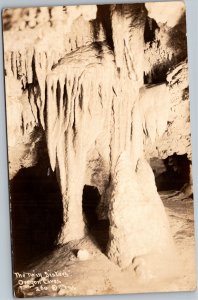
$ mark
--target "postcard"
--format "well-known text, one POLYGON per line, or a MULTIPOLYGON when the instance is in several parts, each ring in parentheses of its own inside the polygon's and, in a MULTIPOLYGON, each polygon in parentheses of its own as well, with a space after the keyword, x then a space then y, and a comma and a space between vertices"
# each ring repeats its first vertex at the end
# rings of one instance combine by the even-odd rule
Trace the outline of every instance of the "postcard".
POLYGON ((13 289, 15 297, 69 296, 184 291, 196 290, 194 219, 191 134, 186 23, 186 10, 183 1, 172 2, 150 2, 134 4, 84 5, 48 7, 5 8, 2 15, 3 28, 8 154, 13 275, 13 289))

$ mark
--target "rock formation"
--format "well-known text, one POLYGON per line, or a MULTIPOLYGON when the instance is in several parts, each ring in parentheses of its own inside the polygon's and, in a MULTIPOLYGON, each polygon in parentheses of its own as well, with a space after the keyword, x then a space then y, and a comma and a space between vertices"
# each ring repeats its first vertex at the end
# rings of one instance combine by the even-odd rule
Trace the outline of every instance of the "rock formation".
POLYGON ((61 7, 53 8, 13 9, 4 11, 4 34, 6 93, 8 125, 8 143, 10 179, 14 177, 20 169, 36 164, 39 157, 39 147, 43 147, 43 140, 46 141, 51 170, 56 173, 62 196, 64 211, 64 221, 59 237, 59 244, 84 237, 85 227, 82 209, 82 193, 85 184, 97 187, 101 195, 101 202, 98 209, 99 218, 109 218, 110 224, 107 256, 122 267, 128 266, 135 257, 153 253, 169 253, 172 243, 167 220, 163 205, 157 192, 152 171, 146 159, 154 157, 164 158, 175 153, 182 154, 187 153, 191 161, 189 106, 186 53, 185 22, 181 22, 184 12, 183 4, 177 1, 177 7, 175 3, 163 4, 167 9, 160 10, 160 20, 156 14, 156 3, 147 4, 61 7), (177 16, 173 21, 172 10, 173 5, 177 10, 177 16), (175 53, 174 43, 184 45, 175 53))

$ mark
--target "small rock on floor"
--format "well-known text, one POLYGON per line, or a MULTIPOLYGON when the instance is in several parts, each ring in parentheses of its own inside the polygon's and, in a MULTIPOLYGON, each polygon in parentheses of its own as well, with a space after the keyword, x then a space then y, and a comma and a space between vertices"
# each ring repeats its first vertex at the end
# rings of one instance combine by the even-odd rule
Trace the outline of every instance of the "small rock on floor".
POLYGON ((86 261, 86 260, 90 259, 90 254, 87 250, 83 249, 85 250, 78 250, 77 254, 77 258, 82 261, 86 261))

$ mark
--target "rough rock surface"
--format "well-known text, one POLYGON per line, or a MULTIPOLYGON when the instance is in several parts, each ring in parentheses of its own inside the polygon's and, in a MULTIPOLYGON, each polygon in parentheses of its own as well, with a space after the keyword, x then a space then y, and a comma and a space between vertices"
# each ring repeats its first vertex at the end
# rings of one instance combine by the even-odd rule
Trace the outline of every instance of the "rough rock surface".
POLYGON ((35 111, 34 111, 28 96, 28 91, 23 91, 21 88, 20 83, 15 80, 12 75, 6 78, 6 87, 7 109, 7 121, 9 125, 8 128, 9 170, 10 179, 12 179, 21 168, 33 166, 37 161, 37 152, 41 135, 38 125, 37 116, 35 111))
POLYGON ((151 143, 151 140, 147 139, 145 145, 145 149, 146 157, 149 158, 154 157, 165 158, 174 154, 175 153, 179 155, 187 154, 189 159, 192 160, 191 138, 190 117, 190 105, 189 101, 188 78, 188 72, 187 61, 183 61, 172 70, 171 70, 167 76, 167 80, 169 83, 169 87, 168 87, 170 95, 170 108, 169 113, 167 117, 167 123, 168 125, 164 133, 161 137, 157 137, 154 143, 151 143))
POLYGON ((169 231, 169 227, 164 207, 158 194, 156 189, 154 176, 151 168, 144 158, 139 160, 135 172, 131 172, 132 168, 126 153, 123 153, 118 160, 115 171, 113 184, 112 195, 109 206, 110 234, 108 249, 108 257, 123 268, 131 264, 135 258, 147 255, 153 255, 161 259, 164 257, 164 251, 166 251, 166 255, 171 258, 174 254, 174 248, 169 231), (133 218, 131 218, 131 212, 133 212, 133 218))

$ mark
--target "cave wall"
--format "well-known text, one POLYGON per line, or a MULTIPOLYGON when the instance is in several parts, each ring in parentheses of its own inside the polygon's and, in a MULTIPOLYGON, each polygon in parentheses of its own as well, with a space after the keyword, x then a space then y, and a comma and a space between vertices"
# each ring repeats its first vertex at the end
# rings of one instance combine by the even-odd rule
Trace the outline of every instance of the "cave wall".
POLYGON ((153 144, 147 139, 145 146, 145 153, 148 158, 154 157, 158 157, 164 159, 169 156, 173 155, 175 153, 179 155, 187 154, 188 158, 192 161, 191 139, 190 116, 189 94, 188 83, 188 73, 187 60, 177 65, 173 70, 168 72, 167 79, 169 83, 170 105, 169 113, 167 118, 166 129, 162 137, 157 137, 153 144))
POLYGON ((4 11, 4 49, 7 112, 8 120, 8 133, 9 173, 11 179, 22 168, 37 164, 39 143, 45 138, 52 171, 56 173, 62 195, 64 224, 59 236, 59 244, 83 237, 85 227, 82 210, 82 197, 84 184, 97 187, 102 199, 98 208, 99 218, 110 218, 110 235, 108 254, 111 259, 121 265, 128 265, 134 256, 143 255, 151 250, 151 244, 163 253, 165 247, 171 239, 162 203, 157 193, 151 169, 145 159, 155 157, 164 158, 174 153, 187 154, 191 159, 189 116, 189 106, 187 64, 185 48, 186 42, 182 34, 185 30, 184 13, 184 6, 180 2, 175 23, 167 22, 172 15, 172 11, 166 9, 161 20, 156 19, 155 4, 146 4, 94 6, 74 6, 50 8, 14 9, 4 11), (146 173, 150 179, 148 198, 140 174, 146 173), (123 250, 133 244, 133 239, 129 236, 132 229, 136 246, 123 257, 123 250), (152 40, 145 42, 145 26, 149 26, 152 33, 152 40), (150 229, 148 233, 155 239, 150 244, 143 230, 145 226, 150 229), (183 44, 183 50, 175 53, 175 42, 183 44), (137 243, 138 236, 142 236, 145 247, 137 243), (136 205, 140 209, 135 218, 133 209, 136 205), (123 181, 122 176, 128 180, 128 186, 123 181), (142 226, 137 220, 141 214, 142 226), (154 18, 158 27, 152 26, 154 18), (159 235, 158 228, 164 228, 159 235))

